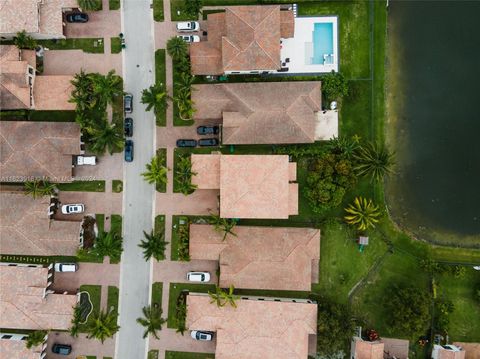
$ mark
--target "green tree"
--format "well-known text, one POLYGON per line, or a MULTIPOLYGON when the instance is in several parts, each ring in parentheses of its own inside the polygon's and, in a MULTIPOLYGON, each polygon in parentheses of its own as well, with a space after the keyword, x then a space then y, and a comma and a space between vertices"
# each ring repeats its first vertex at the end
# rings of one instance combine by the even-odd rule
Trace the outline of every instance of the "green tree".
POLYGON ((174 180, 176 181, 179 190, 182 194, 187 195, 191 194, 197 187, 196 185, 192 184, 192 176, 196 175, 196 173, 192 171, 191 161, 189 156, 181 156, 178 161, 175 172, 175 176, 174 180))
POLYGON ((371 227, 375 227, 375 224, 378 223, 380 214, 379 207, 373 203, 371 199, 366 199, 362 197, 356 197, 353 202, 346 207, 345 210, 348 214, 344 217, 347 223, 351 225, 356 226, 359 231, 364 231, 371 227))
POLYGON ((87 338, 90 339, 92 338, 100 340, 103 344, 106 339, 112 337, 121 328, 117 324, 117 312, 110 310, 107 312, 102 311, 93 314, 92 320, 90 320, 87 324, 86 330, 88 334, 87 338))
POLYGON ((208 291, 208 295, 209 295, 211 299, 210 303, 212 304, 215 303, 218 307, 222 307, 228 304, 235 308, 237 307, 236 301, 240 298, 240 297, 234 294, 234 289, 235 289, 233 285, 231 285, 228 290, 225 290, 216 286, 215 288, 215 292, 212 292, 208 291))
POLYGON ((213 304, 214 302, 217 306, 218 307, 222 307, 226 304, 222 294, 223 294, 223 290, 220 287, 216 286, 215 288, 215 292, 212 292, 208 291, 208 295, 209 295, 211 299, 210 303, 213 304))
POLYGON ((106 256, 109 256, 111 260, 117 261, 120 260, 121 254, 123 250, 122 243, 123 245, 123 240, 121 236, 116 232, 111 230, 110 232, 100 232, 94 242, 94 246, 91 250, 91 253, 97 256, 102 258, 106 256))
POLYGON ((189 92, 183 91, 176 91, 173 100, 178 109, 180 117, 184 120, 190 120, 195 112, 194 103, 191 99, 191 95, 189 92))
POLYGON ((25 195, 31 195, 34 199, 45 196, 49 196, 54 194, 56 190, 56 186, 47 180, 38 180, 36 179, 32 181, 26 181, 24 184, 24 191, 25 195))
POLYGON ((343 156, 349 160, 353 158, 355 153, 359 146, 359 142, 356 138, 340 137, 335 137, 327 142, 327 148, 330 153, 337 155, 343 156))
POLYGON ((236 235, 233 231, 233 230, 236 225, 236 219, 222 218, 219 215, 211 214, 210 221, 216 231, 224 233, 223 238, 222 240, 225 241, 228 234, 233 235, 231 236, 236 236, 236 235))
POLYGON ((143 338, 146 338, 151 333, 156 339, 160 339, 157 333, 157 331, 161 330, 164 323, 166 323, 166 319, 162 318, 162 310, 157 303, 152 306, 146 306, 142 308, 144 318, 137 318, 137 322, 145 328, 144 335, 143 333, 143 338))
POLYGON ((154 112, 157 116, 167 109, 168 105, 167 101, 169 97, 165 89, 164 85, 160 83, 157 83, 142 91, 141 103, 147 105, 146 110, 149 111, 153 108, 154 112))
POLYGON ((79 326, 82 322, 82 309, 79 303, 74 308, 73 316, 72 317, 71 322, 71 326, 69 329, 69 334, 73 337, 78 337, 79 330, 79 326))
POLYGON ((341 350, 347 346, 355 329, 355 322, 349 306, 335 302, 327 298, 315 296, 314 299, 318 302, 317 321, 317 349, 321 355, 330 355, 341 350))
POLYGON ((385 176, 391 174, 394 163, 394 155, 383 145, 377 145, 370 143, 368 143, 359 147, 354 156, 357 161, 355 168, 356 171, 359 176, 371 176, 371 180, 379 182, 382 181, 385 176))
POLYGON ((13 40, 14 45, 19 49, 34 49, 37 45, 36 41, 32 37, 27 34, 25 30, 21 30, 23 31, 17 32, 17 33, 13 40))
POLYGON ((176 91, 184 92, 185 93, 189 95, 187 96, 191 96, 191 90, 194 80, 194 76, 189 73, 191 72, 182 72, 180 75, 179 80, 176 84, 176 91))
POLYGON ((79 8, 80 8, 85 11, 98 11, 102 9, 102 1, 100 0, 77 0, 79 8))
POLYGON ((143 231, 145 239, 140 241, 142 242, 138 245, 143 249, 144 258, 148 261, 152 257, 157 260, 165 259, 165 254, 166 246, 169 242, 165 242, 165 236, 163 232, 159 233, 156 233, 152 230, 150 234, 144 231, 143 231))
POLYGON ((151 160, 151 162, 146 164, 146 171, 141 174, 148 183, 158 185, 167 183, 167 174, 169 170, 165 165, 165 155, 157 153, 151 160))
POLYGON ((116 75, 114 70, 110 70, 108 74, 104 76, 99 74, 91 74, 93 83, 93 93, 99 100, 103 105, 113 102, 115 98, 123 95, 122 80, 120 76, 116 75))
POLYGON ((31 348, 39 345, 43 343, 47 334, 47 331, 39 330, 40 331, 35 331, 29 334, 27 339, 26 342, 26 348, 30 349, 31 348))
POLYGON ((89 109, 94 108, 97 104, 97 98, 94 93, 92 75, 85 73, 82 68, 80 72, 75 74, 71 83, 74 88, 71 94, 70 102, 75 104, 77 113, 80 113, 89 109))
POLYGON ((124 138, 122 133, 114 124, 110 124, 106 119, 100 127, 92 130, 91 145, 91 149, 94 153, 99 154, 103 154, 107 150, 111 155, 115 152, 123 149, 124 145, 124 138))
POLYGON ((328 74, 322 76, 321 80, 322 82, 322 92, 328 102, 336 100, 340 100, 343 97, 347 95, 349 90, 348 86, 348 82, 345 78, 342 73, 335 73, 332 69, 332 72, 328 74))
POLYGON ((430 299, 427 291, 423 291, 416 287, 412 286, 393 286, 388 292, 388 299, 385 303, 386 310, 389 314, 387 318, 390 328, 401 332, 408 333, 411 337, 415 337, 421 334, 428 327, 430 307, 430 299))
POLYGON ((201 11, 203 5, 203 1, 201 0, 184 0, 184 11, 192 18, 197 18, 201 11))
POLYGON ((174 61, 176 61, 187 56, 188 52, 188 46, 185 41, 181 38, 174 36, 167 41, 167 53, 171 56, 174 61))

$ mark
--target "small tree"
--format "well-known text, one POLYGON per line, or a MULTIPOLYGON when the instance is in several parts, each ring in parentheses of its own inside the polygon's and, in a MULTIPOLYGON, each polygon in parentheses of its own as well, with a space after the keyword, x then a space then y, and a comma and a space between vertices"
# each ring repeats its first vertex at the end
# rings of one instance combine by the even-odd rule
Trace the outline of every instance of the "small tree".
POLYGON ((122 237, 117 233, 113 231, 107 232, 109 233, 103 231, 98 234, 91 252, 95 255, 102 258, 105 256, 109 256, 113 260, 119 260, 121 256, 123 249, 122 245, 123 241, 122 237))
POLYGON ((184 11, 192 18, 197 18, 198 14, 200 14, 203 5, 203 1, 201 0, 184 0, 184 11))
POLYGON ((162 184, 167 184, 167 174, 169 170, 164 164, 165 162, 165 157, 162 152, 162 154, 157 153, 157 155, 152 158, 150 163, 147 163, 146 166, 147 171, 141 174, 147 182, 151 184, 155 184, 158 186, 162 184))
POLYGON ((103 344, 106 339, 112 337, 120 328, 117 323, 117 315, 114 311, 110 310, 107 312, 101 311, 94 314, 92 320, 87 323, 87 327, 86 329, 88 334, 87 338, 90 339, 92 338, 100 340, 103 344))
POLYGON ((79 303, 74 307, 74 311, 73 316, 71 322, 71 327, 69 328, 69 332, 72 337, 78 337, 79 330, 79 326, 82 322, 82 309, 79 303))
POLYGON ((162 318, 162 310, 157 303, 152 306, 146 306, 142 308, 144 318, 137 318, 136 322, 145 327, 144 335, 143 333, 143 338, 146 338, 151 333, 156 339, 160 339, 158 335, 157 336, 157 331, 161 330, 164 323, 166 323, 166 319, 162 318))
POLYGON ((379 182, 382 181, 385 176, 391 174, 394 163, 394 155, 383 145, 375 145, 371 143, 366 143, 368 144, 360 146, 354 154, 354 157, 358 163, 354 168, 359 176, 371 176, 371 180, 379 182))
POLYGON ((14 45, 19 49, 34 49, 37 45, 36 41, 32 37, 27 34, 25 30, 21 30, 23 31, 17 32, 17 33, 13 40, 14 45))
POLYGON ((235 289, 233 285, 231 285, 228 290, 224 290, 220 288, 217 285, 215 288, 215 292, 210 292, 209 290, 208 295, 209 295, 211 299, 210 303, 212 304, 215 303, 218 307, 222 307, 228 304, 235 308, 237 307, 236 301, 240 297, 234 294, 234 289, 235 289))
POLYGON ((141 103, 147 105, 146 110, 149 111, 153 108, 155 115, 159 115, 167 109, 168 105, 167 101, 169 97, 165 89, 164 85, 160 83, 157 83, 142 91, 141 103))
POLYGON ((345 210, 348 214, 344 218, 348 224, 356 226, 358 230, 362 231, 366 230, 371 227, 375 227, 375 223, 378 223, 378 218, 380 215, 379 207, 373 204, 371 199, 366 199, 362 197, 356 197, 351 205, 345 208, 345 210))
POLYGON ((30 349, 31 348, 39 345, 43 343, 47 334, 47 331, 39 330, 41 331, 35 331, 29 334, 27 339, 26 342, 26 348, 30 349))
POLYGON ((187 195, 191 194, 197 187, 196 185, 192 184, 192 177, 197 174, 192 171, 191 161, 189 156, 183 156, 179 158, 175 172, 175 176, 174 180, 177 182, 178 188, 182 194, 187 195))
POLYGON ((224 232, 223 239, 221 240, 225 241, 227 237, 228 233, 229 234, 233 236, 237 236, 236 235, 233 231, 233 229, 236 225, 236 220, 232 219, 225 218, 221 218, 219 215, 211 214, 210 223, 211 224, 213 225, 215 230, 219 232, 224 232))
POLYGON ((144 231, 143 232, 146 240, 141 240, 139 247, 143 249, 144 258, 148 261, 152 257, 157 260, 165 259, 165 254, 166 246, 169 242, 165 242, 165 237, 164 232, 156 233, 152 230, 150 234, 144 231))
POLYGON ((31 195, 34 199, 45 196, 53 195, 56 190, 56 186, 47 180, 35 180, 31 181, 24 182, 24 190, 26 195, 31 195))
POLYGON ((220 287, 216 286, 215 288, 215 292, 212 292, 208 291, 208 295, 209 295, 211 299, 210 303, 213 304, 214 302, 217 306, 218 307, 222 307, 226 304, 223 298, 223 291, 220 287))
POLYGON ((122 150, 124 146, 124 138, 122 132, 116 128, 115 124, 111 124, 105 119, 102 125, 98 128, 93 129, 92 134, 91 143, 91 149, 94 153, 98 154, 102 154, 108 151, 111 155, 116 151, 122 150))
POLYGON ((102 9, 102 1, 100 0, 77 0, 78 4, 78 5, 82 10, 89 11, 98 11, 102 9))
POLYGON ((348 82, 342 74, 337 72, 337 73, 332 70, 332 72, 323 76, 322 77, 322 92, 328 102, 335 100, 340 100, 344 96, 348 95, 348 82))
POLYGON ((110 70, 108 74, 104 76, 100 74, 91 74, 91 77, 93 85, 93 93, 99 100, 103 105, 108 103, 112 103, 115 98, 123 95, 122 80, 120 76, 116 75, 114 70, 110 70))
POLYGON ((175 37, 170 38, 167 42, 167 53, 171 56, 174 61, 176 61, 187 56, 188 52, 188 47, 185 41, 181 38, 175 36, 175 37))

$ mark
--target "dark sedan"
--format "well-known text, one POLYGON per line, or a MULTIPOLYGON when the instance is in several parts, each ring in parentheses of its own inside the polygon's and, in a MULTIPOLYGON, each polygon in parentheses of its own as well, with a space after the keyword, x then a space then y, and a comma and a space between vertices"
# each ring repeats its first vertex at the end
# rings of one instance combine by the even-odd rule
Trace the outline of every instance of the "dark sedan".
POLYGON ((219 126, 201 126, 197 127, 197 134, 200 135, 207 135, 218 134, 219 130, 219 126))
POLYGON ((125 142, 124 157, 126 162, 131 162, 133 161, 134 153, 134 145, 132 140, 126 140, 125 142))
POLYGON ((68 355, 71 353, 72 349, 71 345, 63 344, 59 344, 55 343, 52 347, 52 349, 51 349, 53 353, 61 355, 68 355))
POLYGON ((219 143, 218 139, 214 138, 209 138, 207 139, 200 139, 198 142, 199 146, 205 147, 210 146, 218 146, 219 144, 219 143))
POLYGON ((133 135, 133 119, 129 117, 127 117, 126 119, 125 117, 124 128, 124 133, 126 137, 132 137, 133 135))
POLYGON ((176 141, 177 148, 178 147, 196 147, 197 145, 197 141, 193 139, 180 139, 176 141))
POLYGON ((88 22, 89 18, 87 14, 83 13, 73 13, 66 15, 66 18, 67 22, 72 23, 84 23, 88 22))

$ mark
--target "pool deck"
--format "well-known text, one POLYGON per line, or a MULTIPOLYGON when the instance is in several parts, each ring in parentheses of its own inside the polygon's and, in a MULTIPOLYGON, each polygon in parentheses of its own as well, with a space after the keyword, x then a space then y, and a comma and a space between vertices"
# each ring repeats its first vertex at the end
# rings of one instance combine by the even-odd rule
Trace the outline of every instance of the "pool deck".
POLYGON ((295 17, 295 33, 293 38, 282 39, 281 58, 283 63, 288 58, 291 60, 285 66, 289 68, 287 73, 325 73, 333 71, 338 72, 339 55, 338 44, 338 18, 335 16, 327 16, 323 17, 295 17), (312 57, 313 53, 310 55, 313 38, 314 24, 324 22, 333 23, 333 50, 334 60, 332 64, 308 64, 307 57, 312 57))

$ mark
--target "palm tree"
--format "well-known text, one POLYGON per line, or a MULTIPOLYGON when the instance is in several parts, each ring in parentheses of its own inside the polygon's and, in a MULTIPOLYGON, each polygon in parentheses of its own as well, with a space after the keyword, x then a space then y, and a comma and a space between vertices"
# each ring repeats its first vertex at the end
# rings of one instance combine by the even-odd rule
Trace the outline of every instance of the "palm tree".
POLYGON ((146 306, 142 308, 144 318, 137 318, 136 322, 145 327, 144 335, 143 333, 143 338, 147 338, 148 334, 152 334, 156 339, 160 339, 159 338, 156 332, 162 329, 162 325, 168 321, 162 317, 162 310, 157 303, 152 306, 146 306))
POLYGON ((236 224, 236 219, 221 218, 219 215, 211 214, 210 223, 211 224, 213 225, 215 230, 219 232, 223 232, 224 233, 222 241, 226 240, 228 234, 235 236, 238 236, 233 232, 233 228, 234 228, 236 224))
POLYGON ((358 163, 354 168, 359 176, 365 176, 370 175, 372 181, 381 181, 384 177, 392 172, 392 168, 394 164, 394 155, 383 145, 375 145, 371 143, 366 143, 368 144, 360 146, 354 154, 354 156, 358 163))
POLYGON ((79 112, 94 108, 97 104, 98 97, 94 94, 93 85, 93 78, 96 76, 102 76, 98 74, 89 74, 85 73, 82 68, 80 72, 75 74, 73 79, 71 83, 74 87, 69 102, 76 103, 76 111, 79 112))
POLYGON ((362 231, 367 229, 370 227, 375 227, 375 223, 379 222, 378 218, 380 215, 379 207, 376 205, 374 205, 371 199, 366 199, 362 197, 356 197, 352 203, 344 209, 349 214, 344 217, 347 223, 351 225, 357 226, 358 230, 362 231))
POLYGON ((339 137, 334 137, 327 142, 327 146, 329 150, 335 154, 342 155, 348 159, 352 158, 355 152, 359 146, 358 140, 355 138, 339 137))
POLYGON ((79 303, 74 307, 74 311, 73 316, 71 322, 71 327, 69 328, 69 332, 72 337, 78 337, 79 329, 79 325, 81 324, 82 320, 81 316, 82 312, 82 309, 79 303))
POLYGON ((122 78, 116 75, 114 70, 110 70, 108 74, 104 76, 99 74, 92 74, 92 78, 94 94, 100 99, 100 102, 105 104, 113 102, 114 98, 123 95, 122 82, 122 78))
POLYGON ((211 299, 210 303, 213 304, 214 302, 217 306, 218 307, 222 307, 226 305, 225 301, 223 297, 223 290, 217 286, 215 288, 215 292, 212 292, 208 291, 208 295, 209 295, 211 299))
POLYGON ((141 103, 147 105, 146 110, 149 111, 153 108, 156 115, 159 115, 161 112, 166 110, 168 106, 167 100, 169 97, 165 90, 164 85, 159 83, 153 85, 149 88, 142 91, 141 103))
POLYGON ((54 194, 56 190, 56 186, 47 180, 34 180, 32 181, 28 181, 24 183, 25 194, 30 195, 35 199, 41 197, 54 194))
POLYGON ((17 33, 13 40, 14 45, 19 49, 34 49, 37 45, 35 39, 28 35, 27 34, 25 30, 21 30, 23 31, 17 32, 17 33))
POLYGON ((101 9, 101 1, 99 0, 77 0, 78 5, 82 10, 89 11, 97 11, 101 9))
POLYGON ((144 231, 143 232, 146 240, 141 240, 141 242, 138 246, 142 248, 145 260, 148 261, 152 257, 157 260, 161 260, 165 258, 164 253, 166 249, 166 245, 170 242, 165 242, 165 236, 164 232, 155 233, 152 229, 150 234, 144 231))
POLYGON ((167 42, 167 50, 168 54, 172 57, 173 60, 177 60, 183 57, 186 57, 188 52, 188 47, 185 41, 181 38, 175 36, 175 37, 170 38, 167 42))
POLYGON ((190 96, 190 92, 182 91, 176 91, 173 100, 177 107, 179 111, 180 117, 185 120, 188 120, 192 118, 195 111, 194 106, 193 108, 194 103, 191 99, 190 96))
POLYGON ((197 187, 196 185, 192 184, 192 176, 196 175, 196 173, 192 171, 191 166, 191 159, 187 156, 183 156, 178 159, 177 168, 175 172, 175 178, 174 178, 177 183, 179 189, 182 194, 187 195, 191 194, 197 187))
POLYGON ((230 285, 228 292, 224 290, 221 291, 221 295, 224 300, 226 304, 230 304, 232 307, 237 308, 236 300, 240 299, 239 298, 239 296, 238 296, 233 293, 235 288, 234 287, 233 285, 230 285))
POLYGON ((26 348, 29 349, 33 347, 37 346, 43 343, 47 334, 47 331, 39 330, 40 331, 35 331, 29 334, 28 337, 26 341, 26 348))
POLYGON ((188 72, 184 72, 180 74, 180 76, 179 80, 176 84, 176 90, 178 91, 187 93, 189 97, 191 94, 191 87, 192 85, 194 80, 194 76, 193 76, 188 72))
POLYGON ((167 183, 167 174, 169 170, 164 164, 165 163, 165 159, 164 155, 162 155, 158 154, 152 158, 150 163, 147 163, 146 166, 147 171, 141 174, 148 183, 158 185, 167 183))
POLYGON ((94 153, 103 154, 107 150, 111 154, 124 148, 124 140, 122 132, 116 128, 115 124, 111 124, 105 119, 102 124, 100 128, 96 128, 92 130, 91 149, 94 153))
POLYGON ((122 245, 123 241, 122 237, 116 232, 111 230, 110 232, 100 232, 95 240, 93 248, 91 249, 91 253, 99 257, 109 256, 113 260, 119 260, 121 256, 123 249, 122 245))
POLYGON ((87 338, 89 339, 94 338, 100 340, 103 344, 106 339, 112 337, 120 328, 117 323, 117 315, 114 311, 110 310, 107 312, 101 311, 93 315, 92 319, 87 323, 87 327, 86 329, 88 334, 87 338))

